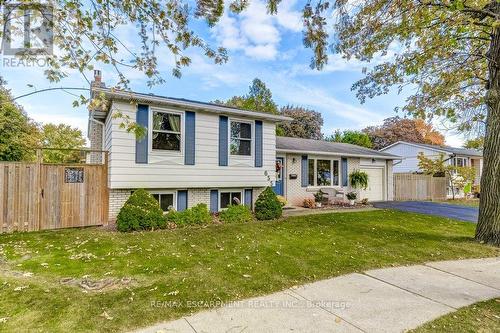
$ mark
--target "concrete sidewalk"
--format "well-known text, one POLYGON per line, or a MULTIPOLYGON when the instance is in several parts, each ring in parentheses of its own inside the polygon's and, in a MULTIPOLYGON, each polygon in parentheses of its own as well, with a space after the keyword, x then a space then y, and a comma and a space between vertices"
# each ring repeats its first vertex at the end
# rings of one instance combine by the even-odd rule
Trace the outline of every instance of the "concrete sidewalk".
POLYGON ((265 296, 228 304, 224 307, 199 313, 175 321, 159 324, 136 332, 184 332, 189 333, 218 332, 400 332, 414 328, 428 321, 467 305, 500 296, 500 258, 495 258, 434 262, 423 265, 372 270, 361 274, 355 273, 317 282, 265 296))

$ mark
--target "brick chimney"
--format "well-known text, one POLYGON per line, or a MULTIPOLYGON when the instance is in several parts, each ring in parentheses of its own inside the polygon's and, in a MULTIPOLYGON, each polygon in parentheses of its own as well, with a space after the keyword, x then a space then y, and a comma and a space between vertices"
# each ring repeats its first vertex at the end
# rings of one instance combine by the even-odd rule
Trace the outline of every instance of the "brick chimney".
POLYGON ((102 75, 100 70, 94 70, 94 78, 91 84, 92 87, 96 87, 105 88, 105 84, 106 83, 102 82, 102 75))

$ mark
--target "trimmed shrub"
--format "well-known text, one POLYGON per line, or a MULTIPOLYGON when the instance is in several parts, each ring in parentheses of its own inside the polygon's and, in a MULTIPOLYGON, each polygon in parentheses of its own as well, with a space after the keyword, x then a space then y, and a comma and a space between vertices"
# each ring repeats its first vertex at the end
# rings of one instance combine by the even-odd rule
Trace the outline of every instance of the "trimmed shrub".
POLYGON ((166 217, 168 222, 174 223, 178 226, 197 224, 207 224, 211 222, 212 218, 206 204, 201 203, 193 207, 185 210, 181 212, 175 211, 170 211, 166 217))
POLYGON ((219 213, 219 219, 224 223, 245 223, 250 222, 254 219, 251 210, 247 206, 243 205, 230 205, 224 210, 219 213))
POLYGON ((281 217, 282 213, 282 208, 281 204, 273 190, 268 186, 259 196, 256 201, 255 206, 255 215, 258 220, 268 220, 275 219, 281 217))
POLYGON ((132 193, 121 209, 117 217, 117 228, 119 231, 126 232, 140 230, 150 230, 160 228, 164 228, 166 225, 166 221, 163 215, 163 212, 158 203, 150 193, 142 189, 138 189, 132 193))

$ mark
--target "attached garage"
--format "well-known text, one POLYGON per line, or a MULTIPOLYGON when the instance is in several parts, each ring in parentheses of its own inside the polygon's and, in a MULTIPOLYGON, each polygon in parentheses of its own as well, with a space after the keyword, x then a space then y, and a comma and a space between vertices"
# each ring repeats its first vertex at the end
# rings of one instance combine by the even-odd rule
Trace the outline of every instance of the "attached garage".
POLYGON ((393 190, 392 173, 393 161, 400 158, 397 156, 349 144, 299 138, 277 137, 276 142, 277 163, 276 180, 273 184, 275 192, 284 196, 288 203, 293 206, 304 206, 304 199, 314 199, 313 195, 321 190, 326 193, 330 201, 346 200, 347 193, 352 192, 359 193, 357 200, 366 198, 370 201, 384 201, 393 199, 393 190), (361 191, 351 187, 348 176, 353 172, 358 170, 366 172, 368 176, 368 189, 361 191))
POLYGON ((368 173, 368 189, 360 191, 360 199, 368 198, 369 201, 381 201, 385 200, 384 191, 385 187, 384 174, 384 168, 363 168, 363 167, 359 170, 368 173))

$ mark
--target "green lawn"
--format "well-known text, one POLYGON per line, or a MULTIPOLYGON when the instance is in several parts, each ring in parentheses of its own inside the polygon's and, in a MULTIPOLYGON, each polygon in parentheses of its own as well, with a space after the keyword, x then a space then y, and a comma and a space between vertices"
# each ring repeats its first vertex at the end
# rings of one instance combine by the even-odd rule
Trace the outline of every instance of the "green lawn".
POLYGON ((478 332, 485 333, 493 333, 500 332, 500 299, 494 299, 492 300, 478 303, 462 308, 457 311, 441 317, 422 326, 410 332, 414 333, 447 332, 452 333, 460 332, 463 333, 474 333, 478 332))
POLYGON ((451 199, 447 200, 441 201, 443 203, 459 205, 466 206, 475 207, 479 207, 479 199, 451 199))
POLYGON ((343 274, 374 268, 439 260, 499 256, 500 249, 473 242, 475 225, 443 218, 393 211, 381 211, 337 213, 289 218, 281 221, 252 223, 243 225, 216 225, 150 232, 125 234, 95 228, 0 235, 0 319, 0 330, 15 331, 21 327, 30 331, 74 332, 91 331, 123 331, 175 318, 204 308, 192 307, 193 301, 228 301, 269 293, 296 285, 343 274), (87 291, 78 284, 85 278, 90 280, 109 279, 116 282, 100 292, 87 291))

